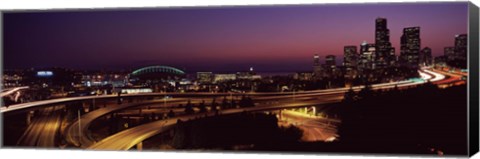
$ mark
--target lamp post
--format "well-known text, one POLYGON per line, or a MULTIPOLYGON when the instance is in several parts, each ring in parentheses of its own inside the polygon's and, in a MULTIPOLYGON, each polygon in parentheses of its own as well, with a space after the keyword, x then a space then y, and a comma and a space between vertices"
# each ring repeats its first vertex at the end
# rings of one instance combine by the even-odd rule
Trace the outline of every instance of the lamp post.
POLYGON ((77 111, 78 118, 78 122, 79 122, 78 126, 78 130, 79 136, 78 135, 79 140, 78 138, 79 144, 81 147, 81 121, 80 110, 77 111))

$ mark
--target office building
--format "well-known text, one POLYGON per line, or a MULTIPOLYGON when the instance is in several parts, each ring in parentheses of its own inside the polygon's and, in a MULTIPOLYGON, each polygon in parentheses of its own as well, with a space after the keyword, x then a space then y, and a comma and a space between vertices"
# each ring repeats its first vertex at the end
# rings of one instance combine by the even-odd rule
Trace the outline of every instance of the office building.
POLYGON ((343 64, 345 71, 345 77, 348 78, 354 78, 356 73, 357 67, 357 62, 358 58, 357 47, 355 46, 345 46, 344 49, 344 60, 343 64))
POLYGON ((420 65, 423 66, 428 66, 432 65, 432 52, 431 48, 427 47, 426 47, 422 49, 420 55, 420 65))
POLYGON ((314 79, 314 74, 311 72, 296 72, 293 77, 295 80, 310 81, 314 79))
POLYGON ((419 62, 419 57, 421 44, 420 33, 420 27, 407 27, 409 28, 404 28, 403 33, 401 37, 401 54, 400 52, 402 66, 403 65, 412 68, 418 68, 419 62))
POLYGON ((213 73, 211 72, 197 72, 197 81, 201 83, 211 83, 213 80, 212 81, 213 77, 213 73))
POLYGON ((455 58, 461 60, 466 60, 467 56, 467 49, 468 39, 467 34, 460 34, 455 36, 455 58))
POLYGON ((375 44, 369 44, 365 41, 361 44, 360 49, 360 56, 358 62, 358 70, 361 72, 366 70, 370 70, 375 69, 375 62, 374 64, 375 57, 376 53, 375 55, 376 49, 375 44))
POLYGON ((215 74, 214 76, 214 80, 215 84, 216 82, 220 82, 232 80, 236 80, 236 74, 215 74))
POLYGON ((316 54, 314 55, 313 66, 313 74, 316 79, 322 79, 324 75, 323 68, 321 64, 320 63, 320 58, 318 54, 316 54))
POLYGON ((377 68, 384 68, 390 65, 392 60, 391 53, 392 45, 391 47, 389 30, 387 27, 387 19, 383 18, 377 18, 375 22, 375 51, 376 49, 375 56, 375 64, 377 68))
POLYGON ((455 47, 445 47, 444 50, 444 55, 446 59, 444 59, 448 62, 449 61, 453 61, 455 58, 455 47))

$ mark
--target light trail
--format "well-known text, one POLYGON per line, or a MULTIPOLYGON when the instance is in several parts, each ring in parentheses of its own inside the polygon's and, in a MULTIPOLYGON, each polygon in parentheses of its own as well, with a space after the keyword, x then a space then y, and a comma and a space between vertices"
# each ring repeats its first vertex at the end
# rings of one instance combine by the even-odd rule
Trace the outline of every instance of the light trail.
POLYGON ((23 89, 27 89, 30 87, 26 86, 23 86, 25 87, 18 87, 10 89, 6 90, 8 91, 2 92, 0 93, 0 97, 8 96, 9 95, 13 93, 23 89))

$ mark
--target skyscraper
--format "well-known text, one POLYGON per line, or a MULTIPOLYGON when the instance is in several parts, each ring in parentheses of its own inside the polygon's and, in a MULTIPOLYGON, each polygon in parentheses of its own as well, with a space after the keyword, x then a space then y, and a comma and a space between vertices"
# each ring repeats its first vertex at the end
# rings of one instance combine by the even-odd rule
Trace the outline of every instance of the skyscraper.
POLYGON ((315 54, 314 56, 313 67, 313 71, 315 78, 319 79, 323 78, 323 71, 322 67, 320 63, 320 58, 318 54, 315 54))
POLYGON ((326 63, 325 61, 326 66, 331 68, 332 67, 336 67, 336 56, 334 55, 327 55, 326 58, 326 63))
POLYGON ((467 53, 467 49, 468 39, 467 34, 460 34, 455 36, 455 58, 459 59, 460 60, 466 60, 467 53))
POLYGON ((455 59, 455 47, 445 47, 444 50, 444 55, 446 58, 446 60, 447 62, 452 61, 455 59))
POLYGON ((391 52, 391 47, 389 30, 387 27, 387 19, 383 18, 377 18, 375 22, 375 51, 376 49, 375 56, 375 64, 377 68, 382 68, 386 67, 391 63, 392 57, 390 56, 391 52))
POLYGON ((326 73, 328 76, 329 77, 336 77, 338 75, 339 71, 337 70, 336 61, 336 56, 334 55, 327 55, 325 60, 325 64, 326 70, 325 68, 326 73))
POLYGON ((357 63, 358 54, 357 51, 357 47, 355 46, 345 46, 344 49, 344 61, 343 65, 346 67, 356 67, 357 63))
POLYGON ((412 68, 417 68, 419 64, 419 56, 421 43, 420 34, 420 27, 407 27, 409 28, 404 28, 403 33, 401 37, 401 61, 402 65, 412 68))
POLYGON ((345 46, 344 49, 344 60, 343 65, 345 69, 345 77, 348 78, 353 78, 355 75, 357 67, 357 61, 358 57, 357 48, 356 46, 345 46))
POLYGON ((389 62, 389 66, 396 66, 397 60, 397 56, 395 54, 395 47, 391 47, 390 51, 390 55, 389 58, 390 56, 389 60, 390 58, 389 62))
POLYGON ((376 44, 369 44, 365 41, 361 44, 360 49, 360 56, 358 62, 358 67, 359 71, 361 71, 375 69, 375 64, 374 62, 376 53, 375 55, 376 50, 375 45, 376 44))
POLYGON ((431 48, 427 47, 426 47, 422 49, 420 55, 420 64, 424 66, 430 66, 432 63, 432 52, 431 48))

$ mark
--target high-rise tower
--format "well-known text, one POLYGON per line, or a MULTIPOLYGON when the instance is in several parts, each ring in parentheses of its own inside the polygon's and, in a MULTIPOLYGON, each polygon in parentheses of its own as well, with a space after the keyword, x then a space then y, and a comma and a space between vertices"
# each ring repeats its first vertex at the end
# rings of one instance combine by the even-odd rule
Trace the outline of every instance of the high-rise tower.
POLYGON ((316 54, 314 55, 313 66, 313 71, 315 78, 319 79, 323 78, 323 71, 322 67, 320 63, 320 58, 318 54, 316 54))
POLYGON ((383 18, 377 18, 375 22, 375 48, 376 52, 375 53, 375 64, 377 68, 382 68, 386 67, 390 65, 392 60, 394 60, 394 55, 392 58, 391 54, 392 48, 390 41, 390 37, 389 30, 387 27, 387 19, 383 18))
POLYGON ((417 68, 419 64, 419 57, 421 44, 420 33, 420 27, 407 27, 409 28, 404 28, 403 33, 401 37, 401 61, 402 65, 413 68, 417 68))

